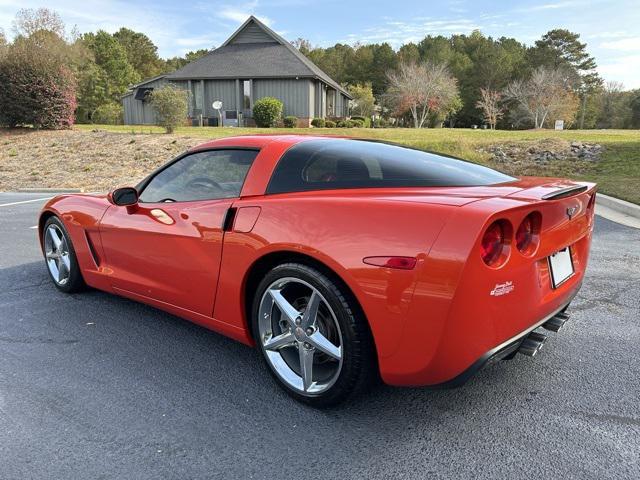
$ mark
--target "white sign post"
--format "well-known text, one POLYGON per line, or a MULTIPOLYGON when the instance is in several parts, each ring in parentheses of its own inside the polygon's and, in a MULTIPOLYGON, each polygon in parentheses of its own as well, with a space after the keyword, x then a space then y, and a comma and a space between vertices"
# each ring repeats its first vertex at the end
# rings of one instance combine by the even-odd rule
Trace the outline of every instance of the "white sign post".
POLYGON ((564 126, 564 120, 556 120, 555 123, 555 130, 563 130, 564 126))
POLYGON ((221 127, 223 126, 223 122, 221 114, 222 104, 222 102, 220 101, 215 101, 212 103, 212 107, 216 110, 217 110, 219 118, 219 122, 221 127))

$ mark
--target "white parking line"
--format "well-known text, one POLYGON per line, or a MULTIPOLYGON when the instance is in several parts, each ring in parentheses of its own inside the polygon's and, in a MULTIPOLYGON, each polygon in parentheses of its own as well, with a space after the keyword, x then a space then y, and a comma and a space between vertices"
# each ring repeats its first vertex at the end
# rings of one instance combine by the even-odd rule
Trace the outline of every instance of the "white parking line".
POLYGON ((3 207, 16 205, 30 203, 42 201, 50 199, 54 197, 44 197, 42 198, 34 199, 22 201, 0 204, 0 207, 3 207))
POLYGON ((38 225, 33 226, 29 227, 29 229, 37 229, 38 227, 38 225))

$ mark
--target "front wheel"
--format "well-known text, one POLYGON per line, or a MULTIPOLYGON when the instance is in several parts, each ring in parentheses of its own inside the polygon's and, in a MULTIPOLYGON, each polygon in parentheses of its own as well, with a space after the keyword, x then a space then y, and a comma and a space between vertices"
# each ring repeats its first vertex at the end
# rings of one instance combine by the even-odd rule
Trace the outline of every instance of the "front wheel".
POLYGON ((258 287, 253 306, 252 325, 255 338, 270 371, 281 386, 296 399, 315 406, 326 406, 340 403, 357 391, 365 388, 373 377, 376 367, 371 336, 365 320, 344 288, 328 276, 312 267, 296 263, 286 263, 270 270, 258 287))
POLYGON ((43 231, 43 239, 42 237, 44 255, 49 274, 55 285, 58 289, 66 293, 72 293, 81 290, 85 285, 81 274, 72 242, 62 222, 57 217, 53 216, 46 221, 43 231))

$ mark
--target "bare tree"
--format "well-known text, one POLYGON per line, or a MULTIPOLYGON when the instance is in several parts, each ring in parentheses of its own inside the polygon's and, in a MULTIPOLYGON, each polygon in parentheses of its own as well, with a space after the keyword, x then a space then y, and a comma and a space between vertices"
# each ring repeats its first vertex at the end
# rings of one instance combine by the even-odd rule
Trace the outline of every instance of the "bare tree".
POLYGON ((8 47, 8 43, 6 37, 2 28, 0 28, 0 57, 2 57, 6 51, 8 47))
POLYGON ((292 46, 293 46, 297 49, 305 54, 311 51, 313 48, 309 40, 305 39, 301 37, 299 37, 295 40, 290 42, 292 46))
POLYGON ((445 65, 428 62, 423 64, 409 63, 401 63, 397 71, 387 73, 390 85, 388 94, 395 102, 399 111, 411 111, 415 128, 422 128, 431 113, 448 111, 451 105, 458 97, 457 80, 450 75, 445 65))
POLYGON ((543 128, 546 121, 550 120, 556 115, 561 113, 567 123, 573 122, 578 107, 573 108, 575 101, 575 96, 571 89, 571 79, 562 68, 552 69, 539 66, 528 80, 517 80, 508 85, 503 93, 505 98, 515 103, 515 108, 511 111, 517 122, 528 120, 533 122, 535 128, 543 128))
POLYGON ((61 38, 65 38, 65 25, 61 17, 57 12, 42 7, 37 9, 21 9, 17 12, 15 20, 13 22, 13 29, 16 36, 31 37, 35 32, 46 31, 54 33, 61 38))
POLYGON ((491 129, 495 129, 498 119, 503 116, 504 111, 500 103, 502 97, 501 93, 493 90, 481 88, 480 92, 482 97, 479 99, 475 106, 483 111, 483 115, 486 121, 489 125, 491 129))

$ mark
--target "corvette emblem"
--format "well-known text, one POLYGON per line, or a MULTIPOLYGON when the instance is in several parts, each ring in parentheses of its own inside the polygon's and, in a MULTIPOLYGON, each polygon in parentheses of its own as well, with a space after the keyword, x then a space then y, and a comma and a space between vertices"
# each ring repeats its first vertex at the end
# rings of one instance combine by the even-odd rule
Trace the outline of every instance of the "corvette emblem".
POLYGON ((567 215, 569 218, 570 221, 574 215, 578 212, 579 208, 579 206, 575 205, 577 206, 569 207, 566 210, 567 215))
POLYGON ((507 282, 496 284, 492 291, 490 293, 491 296, 501 296, 509 293, 514 290, 514 286, 512 281, 507 281, 507 282))

